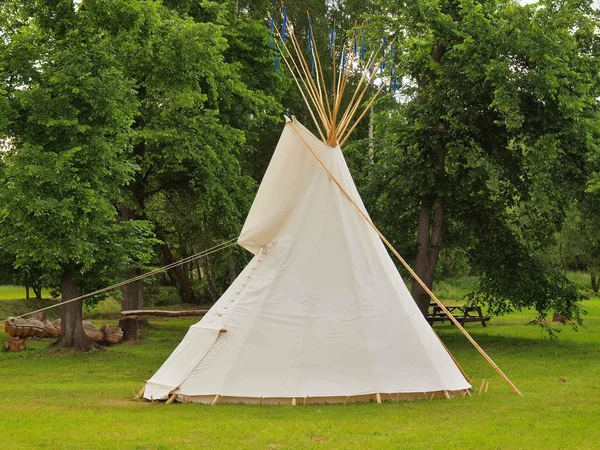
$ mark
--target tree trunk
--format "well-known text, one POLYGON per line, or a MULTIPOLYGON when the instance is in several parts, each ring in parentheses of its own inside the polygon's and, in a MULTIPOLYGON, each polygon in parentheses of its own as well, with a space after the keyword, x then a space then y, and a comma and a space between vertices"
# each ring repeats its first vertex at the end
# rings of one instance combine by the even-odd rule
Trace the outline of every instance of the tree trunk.
POLYGON ((30 287, 28 281, 25 286, 26 292, 26 299, 30 299, 30 287))
POLYGON ((42 287, 41 280, 31 275, 31 286, 37 299, 40 300, 42 299, 42 287))
MULTIPOLYGON (((418 276, 431 291, 433 281, 441 247, 442 236, 445 213, 445 203, 443 198, 430 197, 423 199, 419 215, 417 230, 417 251, 414 270, 418 276)), ((411 287, 411 294, 422 313, 426 315, 428 311, 430 300, 429 296, 415 279, 411 287)), ((445 174, 445 153, 442 149, 435 152, 436 170, 436 177, 438 186, 444 182, 445 174)))
POLYGON ((595 272, 591 272, 591 284, 593 292, 598 293, 599 291, 600 284, 600 280, 597 279, 597 276, 595 272))
MULTIPOLYGON (((82 322, 82 300, 66 304, 61 307, 61 336, 56 344, 57 348, 63 348, 72 349, 78 351, 87 351, 93 348, 102 348, 93 342, 85 333, 82 322)), ((73 282, 71 272, 67 271, 63 273, 61 285, 62 303, 77 297, 82 294, 73 282)))
MULTIPOLYGON (((138 280, 121 287, 122 299, 122 311, 133 310, 143 310, 143 298, 142 281, 138 280)), ((135 341, 139 336, 139 319, 135 317, 133 318, 121 318, 119 325, 123 332, 123 340, 135 341)), ((126 277, 129 279, 134 277, 140 274, 139 270, 133 269, 126 270, 126 277)))
MULTIPOLYGON (((184 303, 194 303, 196 299, 193 292, 188 274, 183 269, 180 264, 169 271, 177 280, 180 295, 184 303)), ((175 260, 171 250, 166 243, 162 243, 161 248, 166 264, 172 264, 175 260)))

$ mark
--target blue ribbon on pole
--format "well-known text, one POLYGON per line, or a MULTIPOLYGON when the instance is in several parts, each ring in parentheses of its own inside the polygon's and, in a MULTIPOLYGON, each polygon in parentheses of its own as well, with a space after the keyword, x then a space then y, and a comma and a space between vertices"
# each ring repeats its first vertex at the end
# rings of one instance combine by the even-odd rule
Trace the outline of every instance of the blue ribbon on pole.
POLYGON ((334 26, 332 26, 330 34, 330 58, 333 59, 334 48, 335 32, 334 26))
POLYGON ((281 34, 282 40, 285 44, 286 39, 287 21, 287 11, 285 6, 281 9, 283 9, 283 13, 282 30, 281 34))
POLYGON ((361 44, 360 59, 363 60, 364 60, 365 56, 365 44, 364 27, 362 27, 361 32, 361 44))
MULTIPOLYGON (((385 52, 386 40, 387 39, 383 38, 382 53, 382 59, 385 58, 385 52)), ((383 76, 383 72, 386 66, 385 61, 382 61, 381 65, 380 66, 380 76, 383 76)))
POLYGON ((345 49, 343 49, 342 56, 342 66, 341 70, 343 76, 344 73, 346 64, 346 53, 345 49))
POLYGON ((354 31, 353 36, 354 34, 353 47, 353 54, 356 58, 357 54, 357 31, 355 27, 354 31))
POLYGON ((308 42, 307 49, 307 54, 311 54, 312 52, 312 19, 309 18, 309 25, 307 31, 307 44, 308 42))

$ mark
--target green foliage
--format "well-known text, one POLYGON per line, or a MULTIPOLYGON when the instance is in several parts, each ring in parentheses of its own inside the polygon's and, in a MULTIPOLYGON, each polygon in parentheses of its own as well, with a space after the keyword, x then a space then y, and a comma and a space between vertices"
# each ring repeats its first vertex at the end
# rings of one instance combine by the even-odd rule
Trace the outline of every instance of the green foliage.
POLYGON ((90 306, 86 306, 83 311, 84 315, 84 318, 113 318, 118 317, 122 309, 120 300, 110 297, 100 300, 97 304, 90 306))
MULTIPOLYGON (((433 208, 443 201, 445 206, 444 246, 447 250, 465 252, 472 271, 481 282, 472 299, 488 303, 493 313, 504 313, 518 308, 535 307, 541 320, 554 309, 571 318, 578 318, 578 292, 559 270, 547 261, 545 254, 565 218, 565 205, 583 196, 598 155, 597 138, 600 125, 597 100, 599 93, 596 22, 589 2, 552 0, 524 6, 511 1, 474 1, 449 2, 419 1, 378 3, 380 9, 371 16, 378 36, 390 31, 389 39, 396 38, 396 63, 404 81, 398 102, 383 98, 376 109, 375 165, 359 164, 358 179, 375 222, 390 236, 403 254, 414 255, 416 246, 414 232, 419 208, 433 208), (439 172, 439 155, 446 157, 441 176, 439 172)), ((356 142, 352 151, 366 153, 365 142, 356 142)))
MULTIPOLYGON (((7 52, 16 55, 5 67, 5 74, 10 81, 7 94, 13 113, 9 125, 2 130, 2 135, 10 137, 10 155, 4 158, 5 167, 0 195, 0 242, 5 250, 15 255, 17 268, 33 264, 45 271, 55 273, 74 272, 80 287, 102 283, 108 277, 116 275, 124 265, 143 263, 148 257, 147 247, 152 234, 148 223, 140 222, 118 222, 115 204, 121 200, 121 188, 132 178, 134 167, 122 158, 130 144, 130 127, 137 103, 132 94, 132 84, 117 67, 109 43, 98 35, 84 9, 77 13, 64 2, 58 2, 55 21, 47 22, 42 6, 37 4, 29 20, 13 23, 3 29, 7 52)), ((16 10, 25 16, 29 11, 24 7, 16 10)), ((2 14, 11 12, 4 8, 2 14)))
POLYGON ((179 296, 177 288, 172 286, 159 286, 154 289, 148 290, 145 296, 146 303, 150 306, 168 306, 180 304, 181 300, 179 296))

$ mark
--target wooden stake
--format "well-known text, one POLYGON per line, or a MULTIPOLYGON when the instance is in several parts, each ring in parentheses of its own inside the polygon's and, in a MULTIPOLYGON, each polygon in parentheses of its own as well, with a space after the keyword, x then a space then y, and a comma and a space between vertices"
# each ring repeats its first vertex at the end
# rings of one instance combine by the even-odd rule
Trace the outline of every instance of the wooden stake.
POLYGON ((483 392, 487 393, 488 391, 489 386, 489 382, 486 382, 485 391, 483 392))
POLYGON ((308 396, 306 396, 305 398, 304 396, 303 406, 306 406, 308 400, 308 396))
POLYGON ((293 398, 291 404, 293 405, 291 406, 296 406, 296 398, 293 398))
POLYGON ((144 394, 146 387, 146 383, 135 397, 136 400, 138 400, 142 398, 144 394))
POLYGON ((380 393, 376 393, 376 401, 379 405, 380 404, 382 403, 380 393))
POLYGON ((173 393, 166 402, 166 404, 170 404, 174 402, 177 397, 177 394, 175 393, 173 393))
POLYGON ((211 404, 213 406, 215 406, 218 402, 220 398, 220 395, 216 394, 211 404))
POLYGON ((343 404, 345 406, 347 403, 349 399, 349 396, 347 396, 343 404))
POLYGON ((443 391, 445 396, 449 401, 451 398, 447 390, 446 390, 443 391))
POLYGON ((445 313, 454 324, 476 349, 506 382, 517 395, 522 396, 522 394, 517 388, 480 346, 477 343, 448 309, 443 304, 412 269, 390 243, 374 224, 366 213, 362 210, 343 186, 312 148, 298 130, 293 122, 290 122, 304 143, 321 165, 359 213, 373 229, 384 243, 413 277, 417 282, 445 313))
POLYGON ((484 387, 485 382, 485 378, 483 378, 479 389, 479 396, 482 392, 484 387))

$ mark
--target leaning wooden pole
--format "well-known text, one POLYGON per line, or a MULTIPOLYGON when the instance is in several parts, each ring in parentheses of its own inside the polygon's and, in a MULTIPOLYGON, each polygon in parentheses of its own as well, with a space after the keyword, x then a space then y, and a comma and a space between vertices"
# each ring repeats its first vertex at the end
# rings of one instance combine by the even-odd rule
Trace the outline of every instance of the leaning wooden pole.
POLYGON ((321 159, 310 145, 304 138, 292 121, 291 123, 297 134, 335 183, 354 206, 360 214, 374 230, 380 238, 409 272, 414 279, 435 302, 476 349, 506 382, 517 395, 522 396, 522 394, 519 390, 482 348, 478 344, 471 336, 454 316, 449 311, 406 262, 374 224, 367 214, 361 208, 321 159))

